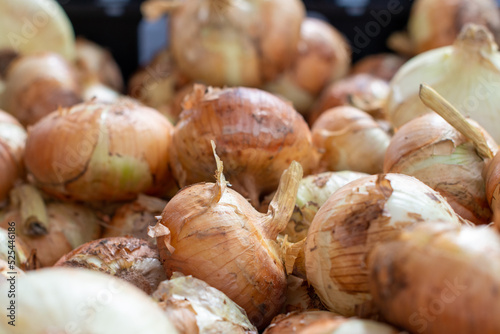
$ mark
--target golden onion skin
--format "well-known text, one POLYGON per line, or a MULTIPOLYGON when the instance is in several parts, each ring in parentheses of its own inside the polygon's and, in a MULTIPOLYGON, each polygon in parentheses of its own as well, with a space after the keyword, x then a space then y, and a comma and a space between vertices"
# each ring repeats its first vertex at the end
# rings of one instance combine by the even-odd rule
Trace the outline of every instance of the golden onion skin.
POLYGON ((89 201, 112 201, 134 199, 139 193, 155 190, 169 180, 168 151, 171 140, 171 124, 155 110, 127 100, 122 100, 112 104, 91 101, 77 105, 69 109, 62 109, 49 115, 30 129, 27 140, 25 162, 28 169, 34 177, 37 185, 47 192, 58 197, 89 201))
POLYGON ((306 175, 317 165, 317 153, 313 148, 311 134, 307 124, 299 113, 289 104, 267 92, 250 88, 205 89, 204 86, 196 86, 194 92, 184 102, 184 109, 173 133, 170 157, 170 162, 174 176, 182 187, 193 183, 213 180, 213 172, 216 168, 212 153, 210 141, 214 140, 217 146, 217 153, 224 162, 225 175, 234 189, 250 200, 255 207, 259 206, 261 196, 276 190, 282 173, 293 160, 300 162, 306 175))
POLYGON ((363 73, 371 75, 389 82, 392 78, 397 72, 400 67, 407 61, 407 58, 399 55, 388 53, 382 53, 365 56, 354 64, 351 69, 351 74, 359 74, 363 73))

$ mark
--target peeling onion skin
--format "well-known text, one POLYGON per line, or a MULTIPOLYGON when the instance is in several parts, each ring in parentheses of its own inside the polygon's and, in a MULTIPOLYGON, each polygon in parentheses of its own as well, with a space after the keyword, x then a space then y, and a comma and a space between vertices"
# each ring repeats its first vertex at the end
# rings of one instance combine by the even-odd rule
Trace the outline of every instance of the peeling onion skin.
MULTIPOLYGON (((111 333, 134 334, 138 333, 159 334, 174 334, 178 333, 157 304, 145 293, 131 284, 117 278, 98 272, 88 270, 71 268, 46 268, 28 273, 17 281, 17 289, 24 292, 16 295, 16 309, 23 311, 16 313, 15 327, 8 325, 7 321, 0 322, 0 332, 8 334, 28 333, 32 334, 65 333, 78 330, 84 333, 94 333, 98 334, 111 333)), ((2 286, 0 300, 1 305, 8 305, 8 287, 2 286)))
POLYGON ((298 0, 245 0, 241 1, 229 0, 191 0, 184 2, 172 12, 170 17, 171 47, 175 60, 182 71, 195 81, 214 86, 246 86, 257 87, 265 82, 273 79, 290 65, 296 52, 296 47, 300 37, 300 26, 305 14, 304 4, 298 0))
POLYGON ((171 140, 172 125, 156 110, 141 105, 128 99, 124 99, 112 104, 97 102, 86 102, 67 109, 61 109, 50 114, 30 129, 26 146, 25 162, 37 185, 47 192, 59 198, 88 201, 114 201, 135 199, 140 192, 155 191, 170 179, 168 164, 168 151, 171 140))
POLYGON ((375 54, 364 57, 353 65, 351 69, 351 75, 365 73, 384 80, 389 82, 392 78, 397 72, 400 67, 407 61, 407 58, 399 55, 388 53, 381 53, 379 54, 375 54))
MULTIPOLYGON (((482 173, 488 163, 477 153, 474 145, 436 113, 430 113, 416 118, 402 126, 395 134, 387 150, 384 163, 384 173, 401 173, 415 177, 440 193, 461 217, 476 224, 487 224, 491 222, 492 214, 486 197, 485 180, 482 173)), ((469 119, 468 121, 481 131, 485 138, 491 151, 495 154, 498 150, 498 146, 488 133, 475 122, 469 119)))
POLYGON ((25 145, 27 135, 23 126, 13 117, 5 112, 0 110, 0 186, 0 202, 4 201, 17 180, 24 177, 25 171, 23 160, 25 145))
POLYGON ((150 246, 146 240, 136 238, 118 237, 112 237, 94 240, 84 244, 66 254, 53 265, 56 267, 64 267, 83 268, 91 270, 98 271, 114 276, 129 282, 142 290, 149 295, 153 293, 161 282, 167 278, 161 264, 157 248, 150 246))
POLYGON ((389 322, 402 327, 413 333, 457 333, 500 333, 500 322, 498 318, 490 315, 500 313, 500 303, 498 297, 500 270, 500 241, 497 233, 490 227, 452 226, 448 224, 429 222, 405 231, 394 241, 378 245, 369 256, 368 261, 370 276, 370 288, 375 302, 384 318, 389 322))
POLYGON ((493 212, 493 220, 495 228, 500 232, 500 154, 497 152, 491 160, 490 160, 485 168, 485 172, 484 176, 486 187, 486 197, 489 204, 493 212))
POLYGON ((195 183, 213 180, 213 172, 216 168, 210 145, 211 139, 216 143, 220 157, 224 162, 225 174, 232 187, 246 198, 257 208, 261 197, 276 190, 282 172, 288 167, 292 160, 298 161, 302 166, 306 175, 316 167, 319 156, 313 147, 310 129, 301 115, 289 104, 265 91, 249 88, 233 88, 219 89, 209 88, 205 92, 205 87, 198 85, 190 96, 184 100, 184 110, 174 130, 170 150, 170 163, 174 176, 181 187, 195 183))
POLYGON ((368 316, 371 310, 367 270, 365 259, 370 250, 376 245, 396 238, 404 227, 430 220, 441 220, 453 225, 459 225, 461 221, 451 207, 441 195, 416 179, 407 175, 390 173, 373 175, 355 180, 336 191, 323 205, 317 213, 310 227, 305 247, 305 266, 308 281, 312 284, 322 301, 329 310, 345 316, 368 316))
POLYGON ((346 106, 340 106, 324 111, 311 128, 314 144, 323 153, 319 165, 319 170, 337 171, 346 170, 370 174, 382 173, 383 168, 383 164, 385 153, 391 139, 388 133, 367 113, 354 107, 346 106))
POLYGON ((69 107, 82 101, 81 90, 76 73, 69 63, 58 54, 50 53, 40 53, 34 55, 19 57, 10 64, 5 81, 5 90, 3 100, 5 110, 12 114, 25 126, 34 124, 42 118, 55 110, 59 107, 69 107))

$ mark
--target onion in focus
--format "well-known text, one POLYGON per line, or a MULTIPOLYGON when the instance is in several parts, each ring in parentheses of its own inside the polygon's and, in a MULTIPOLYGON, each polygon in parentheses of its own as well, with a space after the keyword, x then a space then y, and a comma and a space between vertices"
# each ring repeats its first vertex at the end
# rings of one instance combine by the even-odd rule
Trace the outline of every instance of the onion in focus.
POLYGON ((368 274, 365 259, 370 250, 376 245, 396 238, 404 227, 430 220, 441 220, 454 225, 460 224, 460 219, 441 195, 415 178, 401 174, 379 174, 365 177, 352 181, 335 192, 321 207, 314 218, 310 227, 305 247, 305 263, 307 278, 329 310, 345 316, 368 316, 372 311, 370 303, 371 298, 368 285, 368 274))
POLYGON ((168 151, 171 140, 171 124, 156 110, 146 107, 127 99, 111 104, 96 102, 86 102, 67 109, 62 109, 50 114, 30 129, 26 145, 25 164, 34 177, 38 186, 47 192, 61 198, 90 201, 112 201, 134 199, 139 193, 152 191, 166 184, 170 177, 168 165, 168 151))
POLYGON ((380 53, 366 56, 361 59, 354 64, 351 69, 351 73, 352 75, 365 73, 384 80, 389 82, 399 69, 407 60, 406 58, 399 55, 388 53, 380 53))
POLYGON ((256 334, 257 330, 249 321, 245 311, 220 291, 210 286, 203 281, 191 276, 185 276, 179 273, 174 273, 170 280, 162 282, 152 296, 164 310, 171 322, 177 329, 180 333, 189 334, 229 333, 240 334, 256 334))

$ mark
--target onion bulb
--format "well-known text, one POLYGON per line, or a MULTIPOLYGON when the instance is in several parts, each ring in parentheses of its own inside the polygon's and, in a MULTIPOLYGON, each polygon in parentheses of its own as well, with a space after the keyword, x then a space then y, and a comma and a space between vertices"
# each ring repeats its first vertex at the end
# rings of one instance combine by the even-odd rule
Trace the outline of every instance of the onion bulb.
MULTIPOLYGON (((300 27, 305 14, 304 4, 298 0, 188 0, 180 3, 170 14, 171 49, 175 60, 182 72, 186 73, 193 80, 216 86, 251 86, 256 87, 274 78, 292 63, 300 36, 300 27)), ((154 7, 155 1, 150 1, 154 7)), ((146 7, 146 17, 148 12, 146 7)))
POLYGON ((250 88, 237 88, 215 89, 197 85, 193 93, 184 101, 184 110, 174 130, 171 148, 170 159, 173 174, 181 187, 198 182, 211 181, 216 166, 211 153, 210 141, 214 140, 218 148, 221 159, 224 160, 227 177, 233 188, 249 200, 255 207, 259 207, 260 198, 276 189, 281 175, 293 160, 300 162, 306 175, 317 165, 317 153, 313 147, 310 130, 301 115, 289 104, 267 92, 250 88))
POLYGON ((397 128, 414 118, 430 111, 419 99, 419 90, 421 82, 431 86, 438 92, 464 115, 478 122, 493 137, 496 142, 500 142, 500 132, 498 128, 500 121, 500 113, 497 109, 498 104, 496 90, 500 77, 500 54, 491 34, 484 27, 475 25, 466 25, 453 45, 426 52, 415 57, 402 66, 391 82, 391 91, 386 108, 386 112, 392 125, 397 128))
POLYGON ((81 268, 98 271, 123 279, 136 286, 148 294, 152 294, 161 282, 167 278, 160 262, 158 251, 155 247, 148 245, 147 241, 135 238, 117 237, 111 237, 90 241, 80 246, 68 253, 58 260, 54 266, 81 268))
POLYGON ((338 106, 349 105, 360 109, 368 113, 378 119, 384 119, 385 117, 382 110, 390 91, 388 83, 384 80, 380 79, 368 74, 361 73, 352 75, 332 83, 325 88, 312 108, 308 117, 308 122, 312 125, 324 111, 338 106))
POLYGON ((33 175, 37 185, 47 192, 61 198, 89 201, 112 201, 134 199, 140 192, 147 192, 162 186, 169 180, 168 159, 168 151, 171 140, 171 124, 155 110, 141 105, 128 99, 123 99, 111 104, 94 101, 79 104, 71 108, 61 109, 50 114, 30 129, 26 145, 25 163, 29 171, 33 175))
POLYGON ((353 65, 351 69, 351 74, 359 74, 363 73, 368 74, 387 81, 390 81, 400 68, 407 60, 405 57, 399 55, 388 53, 380 53, 369 55, 364 57, 353 65))
POLYGON ((500 320, 492 315, 500 311, 500 301, 497 295, 500 283, 500 240, 498 234, 488 226, 477 227, 459 226, 429 222, 404 231, 395 240, 376 246, 368 258, 370 290, 375 303, 383 317, 389 322, 402 327, 413 333, 454 333, 458 334, 473 333, 500 333, 500 320))
MULTIPOLYGON (((5 321, 0 321, 0 332, 7 334, 22 333, 38 334, 55 333, 114 333, 129 334, 144 333, 153 334, 178 333, 157 304, 146 294, 134 286, 120 279, 94 271, 70 268, 47 268, 31 272, 18 279, 16 290, 21 292, 16 295, 16 309, 15 326, 11 326, 5 321)), ((0 304, 9 306, 8 292, 9 286, 1 286, 0 304)))
POLYGON ((322 113, 311 128, 314 144, 322 153, 321 160, 319 164, 321 170, 328 170, 333 171, 344 170, 348 170, 371 174, 382 173, 384 157, 387 148, 391 139, 388 133, 367 113, 354 107, 344 106, 340 106, 328 110, 322 113))
POLYGON ((29 252, 36 251, 36 260, 43 267, 51 266, 62 256, 81 244, 97 238, 100 234, 100 221, 92 210, 78 204, 55 202, 45 202, 40 193, 35 187, 27 184, 22 184, 11 190, 9 207, 1 218, 0 227, 8 230, 9 222, 16 222, 16 236, 20 237, 28 246, 29 252))
POLYGON ((25 130, 21 124, 12 116, 0 110, 0 186, 0 202, 4 201, 7 197, 9 192, 12 188, 17 180, 24 176, 24 168, 23 157, 27 135, 25 130))
POLYGON ((345 38, 340 32, 327 22, 319 19, 307 17, 302 21, 301 30, 301 37, 297 46, 297 54, 291 66, 284 71, 278 78, 278 79, 268 83, 265 87, 266 90, 284 97, 292 102, 296 110, 303 114, 307 112, 320 92, 328 83, 340 79, 348 73, 351 60, 350 48, 345 38))
POLYGON ((413 177, 401 174, 380 174, 364 177, 349 183, 338 190, 323 204, 312 221, 305 246, 305 267, 308 281, 312 284, 322 301, 329 310, 345 316, 361 315, 366 316, 371 311, 368 275, 365 259, 370 250, 376 245, 396 238, 404 227, 430 220, 441 220, 450 224, 460 225, 460 220, 448 203, 440 194, 413 177))
POLYGON ((154 292, 153 297, 163 309, 172 323, 180 333, 191 334, 227 333, 256 334, 257 330, 250 322, 244 310, 236 304, 223 293, 207 284, 203 281, 191 276, 185 276, 177 272, 172 275, 171 279, 160 283, 158 289, 154 292))
POLYGON ((157 225, 150 229, 150 236, 156 237, 161 259, 169 277, 176 271, 198 278, 224 293, 246 311, 251 322, 260 329, 264 328, 280 310, 286 298, 286 276, 276 240, 278 233, 284 229, 292 213, 299 182, 302 176, 302 169, 299 163, 293 161, 282 177, 276 195, 270 205, 266 215, 255 210, 247 200, 234 190, 228 188, 222 170, 222 162, 217 157, 217 183, 199 183, 183 189, 167 204, 157 225))
POLYGON ((59 107, 69 107, 82 101, 80 88, 75 71, 67 61, 59 55, 54 53, 41 53, 22 57, 17 59, 9 66, 5 82, 5 88, 3 100, 4 108, 13 115, 24 125, 30 125, 34 124, 46 115, 54 111, 59 107))
POLYGON ((291 333, 304 334, 325 333, 332 334, 396 334, 401 332, 386 324, 380 323, 370 320, 365 320, 353 318, 345 318, 334 313, 325 311, 307 311, 305 312, 293 312, 286 314, 281 314, 274 319, 272 324, 265 330, 263 334, 293 334, 291 333))

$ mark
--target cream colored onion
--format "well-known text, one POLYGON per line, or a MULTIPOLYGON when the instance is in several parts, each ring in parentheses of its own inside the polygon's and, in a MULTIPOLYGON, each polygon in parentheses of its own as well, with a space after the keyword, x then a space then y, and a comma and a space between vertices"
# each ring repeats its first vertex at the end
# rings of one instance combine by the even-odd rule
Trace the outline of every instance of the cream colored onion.
POLYGON ((244 310, 236 304, 223 293, 207 284, 203 281, 191 276, 185 276, 180 273, 174 273, 170 279, 160 283, 158 289, 154 292, 153 297, 164 310, 171 322, 179 332, 187 334, 232 333, 240 333, 257 334, 257 329, 250 322, 244 310))
POLYGON ((90 201, 112 201, 134 199, 139 193, 157 190, 166 184, 170 177, 168 166, 168 151, 171 140, 171 124, 157 111, 139 104, 129 99, 122 99, 112 104, 95 101, 86 102, 67 109, 61 109, 50 114, 30 129, 27 139, 25 161, 27 167, 38 185, 47 192, 59 197, 90 201))
POLYGON ((500 54, 491 34, 483 27, 475 25, 467 25, 452 45, 425 52, 415 57, 402 66, 390 83, 391 92, 387 103, 386 112, 393 126, 397 128, 414 118, 430 111, 427 107, 419 101, 419 88, 421 83, 425 83, 431 86, 459 110, 464 115, 478 122, 493 137, 496 142, 500 142, 500 133, 497 128, 500 123, 500 114, 497 109, 498 100, 496 92, 500 78, 500 54))
POLYGON ((308 281, 312 284, 324 304, 332 311, 345 316, 362 315, 371 312, 368 273, 365 261, 368 253, 376 245, 396 238, 404 227, 431 220, 441 220, 453 225, 460 225, 460 220, 451 207, 441 195, 420 181, 407 175, 390 173, 368 176, 351 182, 336 191, 323 205, 314 218, 310 227, 305 247, 305 267, 308 281))
MULTIPOLYGON (((102 273, 82 269, 66 268, 48 268, 31 272, 18 279, 16 287, 16 303, 15 326, 8 325, 9 318, 0 321, 0 332, 7 334, 18 334, 25 333, 36 334, 77 332, 101 334, 112 333, 133 334, 142 333, 155 334, 178 333, 157 304, 138 288, 124 281, 102 273)), ((0 286, 0 304, 5 305, 10 305, 7 293, 9 286, 0 286)))

